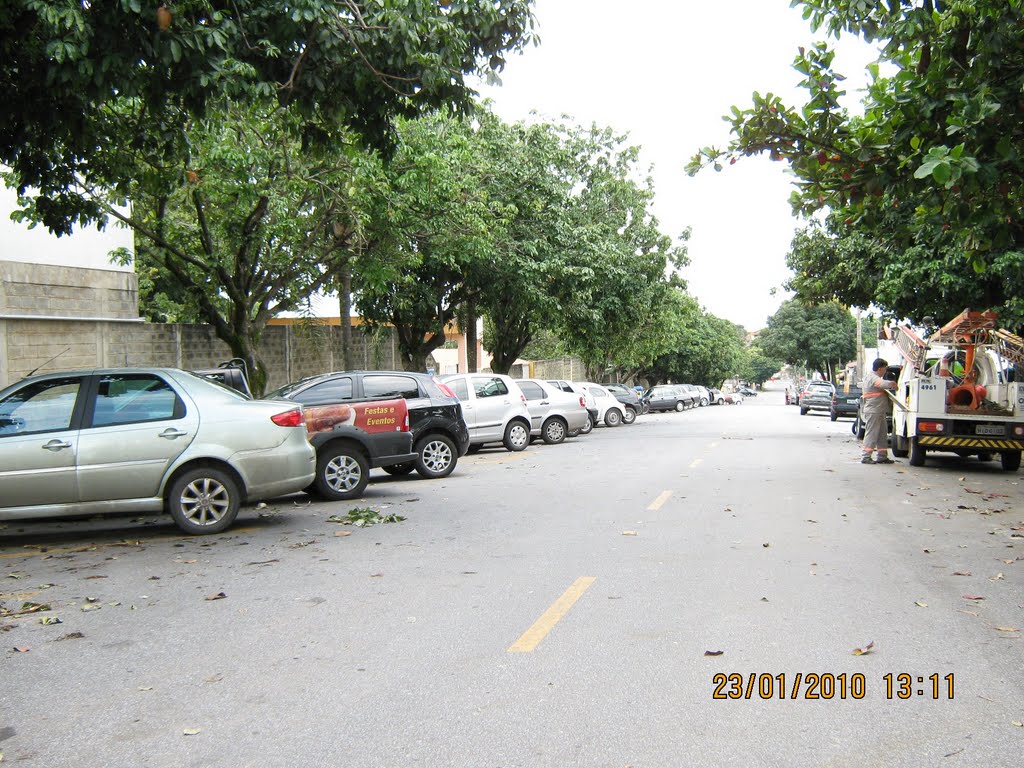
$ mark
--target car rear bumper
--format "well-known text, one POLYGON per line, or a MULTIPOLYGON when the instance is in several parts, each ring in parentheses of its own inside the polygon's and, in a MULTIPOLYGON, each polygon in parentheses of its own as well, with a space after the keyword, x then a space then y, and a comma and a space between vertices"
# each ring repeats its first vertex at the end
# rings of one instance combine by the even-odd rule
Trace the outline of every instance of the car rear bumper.
POLYGON ((295 435, 280 445, 270 449, 240 453, 230 458, 230 462, 243 478, 247 502, 301 491, 312 483, 315 475, 316 453, 306 438, 305 430, 295 430, 295 435))

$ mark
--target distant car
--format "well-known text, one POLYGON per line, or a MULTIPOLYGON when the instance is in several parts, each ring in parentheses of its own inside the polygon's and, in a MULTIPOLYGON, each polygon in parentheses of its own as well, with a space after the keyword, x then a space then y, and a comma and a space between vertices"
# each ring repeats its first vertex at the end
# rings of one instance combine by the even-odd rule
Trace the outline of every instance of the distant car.
POLYGON ((742 404, 744 399, 743 395, 738 392, 731 392, 724 395, 726 403, 734 405, 742 404))
POLYGON ((645 393, 644 398, 651 411, 666 411, 670 410, 681 411, 694 406, 695 401, 692 393, 678 385, 656 385, 645 393))
POLYGON ((503 374, 474 373, 470 374, 453 374, 441 377, 441 381, 451 389, 461 402, 463 414, 469 429, 470 450, 476 450, 487 444, 502 443, 507 450, 515 452, 525 450, 530 443, 531 420, 525 397, 513 379, 503 374))
MULTIPOLYGON (((587 434, 592 431, 598 415, 598 410, 594 396, 583 387, 577 383, 565 380, 547 380, 548 383, 562 391, 568 393, 572 393, 583 397, 587 411, 590 417, 584 426, 580 430, 580 434, 587 434)), ((570 437, 575 436, 570 433, 570 437)))
POLYGON ((241 503, 292 493, 308 487, 315 477, 315 450, 309 443, 302 409, 295 404, 252 400, 217 383, 181 370, 162 368, 129 368, 76 371, 32 376, 0 391, 0 520, 78 516, 122 512, 168 512, 179 528, 192 535, 222 532, 235 521, 241 503))
POLYGON ((832 405, 832 398, 835 392, 835 387, 828 381, 815 380, 809 383, 807 387, 801 395, 799 400, 800 414, 804 415, 813 410, 830 412, 832 405))
POLYGON ((794 405, 794 406, 799 404, 799 397, 803 390, 803 386, 795 382, 786 386, 785 395, 785 405, 794 405))
POLYGON ((861 388, 851 384, 848 388, 844 387, 837 388, 833 396, 830 412, 830 417, 831 421, 835 421, 842 416, 848 416, 856 418, 859 410, 859 405, 861 397, 861 388))
POLYGON ((757 397, 758 393, 755 389, 746 386, 738 388, 738 392, 745 397, 757 397))
POLYGON ((634 389, 621 384, 608 384, 604 387, 625 406, 623 413, 623 419, 625 424, 631 424, 636 421, 636 417, 642 412, 642 405, 640 397, 634 389))
POLYGON ((723 405, 725 402, 725 396, 723 392, 716 388, 709 388, 710 402, 713 405, 723 405))
POLYGON ((598 412, 595 423, 603 423, 608 427, 616 427, 623 424, 625 408, 614 395, 601 385, 589 382, 577 382, 593 396, 598 412))
POLYGON ((710 402, 710 395, 704 387, 698 385, 688 384, 678 384, 677 387, 690 394, 692 401, 691 407, 700 407, 707 406, 710 402))
POLYGON ((542 438, 546 444, 557 444, 563 442, 568 435, 579 433, 590 418, 584 397, 578 394, 564 392, 548 382, 539 380, 517 380, 517 384, 525 396, 531 419, 531 435, 542 438))
MULTIPOLYGON (((460 457, 465 455, 469 446, 469 432, 458 397, 429 374, 403 371, 343 371, 312 376, 282 387, 269 394, 267 398, 279 398, 295 401, 309 408, 315 406, 342 405, 399 398, 404 399, 408 414, 414 457, 393 461, 386 457, 411 452, 393 447, 379 448, 382 438, 363 438, 368 467, 380 467, 391 475, 405 475, 415 470, 422 477, 432 479, 447 477, 453 472, 460 457)), ((369 429, 370 434, 380 429, 369 429)))

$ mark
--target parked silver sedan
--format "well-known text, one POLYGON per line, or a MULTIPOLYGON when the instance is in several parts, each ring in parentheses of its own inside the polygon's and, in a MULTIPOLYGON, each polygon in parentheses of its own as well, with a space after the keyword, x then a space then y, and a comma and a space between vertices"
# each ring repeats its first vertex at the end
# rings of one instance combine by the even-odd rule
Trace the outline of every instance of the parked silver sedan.
POLYGON ((0 391, 0 520, 61 517, 119 512, 167 511, 181 529, 191 534, 217 533, 228 527, 236 518, 241 503, 300 491, 314 480, 315 452, 308 441, 301 406, 267 401, 255 401, 210 380, 177 369, 139 368, 62 372, 31 377, 0 391))
POLYGON ((584 396, 576 394, 564 392, 548 382, 534 379, 525 379, 516 382, 526 398, 531 420, 531 435, 542 438, 546 444, 557 444, 563 442, 567 436, 581 431, 589 422, 589 415, 584 396))

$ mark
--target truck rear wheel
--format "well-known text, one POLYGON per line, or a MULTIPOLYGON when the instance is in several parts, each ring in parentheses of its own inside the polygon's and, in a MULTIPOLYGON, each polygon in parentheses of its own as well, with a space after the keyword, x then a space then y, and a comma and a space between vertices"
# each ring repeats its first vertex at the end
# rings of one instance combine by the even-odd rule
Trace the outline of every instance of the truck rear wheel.
POLYGON ((907 458, 909 451, 909 449, 906 438, 894 433, 891 435, 890 444, 891 450, 894 456, 898 458, 907 458))
POLYGON ((1020 468, 1022 453, 1019 451, 1014 451, 1010 452, 1004 452, 1000 454, 1001 464, 1002 468, 1007 471, 1016 471, 1020 468))
POLYGON ((917 436, 910 438, 909 455, 909 464, 912 466, 922 466, 925 464, 926 450, 919 442, 917 436))

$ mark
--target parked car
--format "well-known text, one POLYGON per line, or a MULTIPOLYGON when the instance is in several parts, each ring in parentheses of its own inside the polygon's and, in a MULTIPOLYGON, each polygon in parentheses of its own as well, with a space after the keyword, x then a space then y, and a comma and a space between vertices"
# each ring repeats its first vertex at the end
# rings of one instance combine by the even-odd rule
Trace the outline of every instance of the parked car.
POLYGON ((587 390, 594 398, 598 413, 595 419, 595 425, 603 422, 606 427, 617 427, 623 423, 625 407, 610 392, 601 385, 590 382, 579 382, 580 386, 587 390))
POLYGON ((666 411, 670 410, 681 411, 693 406, 694 402, 693 394, 677 385, 657 385, 645 392, 644 399, 651 411, 666 411))
POLYGON ((251 398, 254 397, 250 389, 244 361, 238 358, 221 363, 217 368, 197 369, 191 371, 208 379, 214 380, 251 398))
POLYGON ((621 384, 606 384, 605 388, 624 405, 623 418, 624 423, 631 424, 635 422, 636 418, 643 410, 641 400, 635 389, 621 384))
POLYGON ((835 392, 834 386, 830 382, 815 380, 810 382, 800 397, 799 405, 801 415, 805 415, 811 410, 827 411, 831 410, 833 396, 835 392))
MULTIPOLYGON (((271 393, 268 397, 292 400, 309 408, 313 406, 346 405, 399 398, 403 399, 408 412, 412 448, 399 451, 393 446, 382 445, 386 438, 359 438, 369 467, 379 467, 393 475, 405 475, 415 470, 422 478, 444 478, 453 472, 460 457, 465 455, 469 447, 469 431, 458 399, 453 392, 428 374, 399 371, 348 371, 316 375, 287 385, 271 393), (411 452, 416 454, 398 461, 390 460, 394 456, 411 452)), ((383 431, 370 429, 368 435, 383 431)))
POLYGON ((747 397, 757 397, 758 393, 756 390, 748 386, 742 386, 737 391, 746 398, 747 397))
POLYGON ((250 399, 221 385, 182 370, 161 368, 127 368, 61 372, 29 377, 0 391, 0 520, 77 516, 122 512, 168 512, 180 529, 192 535, 223 532, 236 519, 241 503, 298 492, 314 481, 315 451, 309 442, 300 406, 250 399))
MULTIPOLYGON (((580 430, 580 434, 587 434, 592 431, 593 427, 597 420, 598 410, 594 396, 583 387, 576 383, 564 380, 547 380, 548 383, 562 391, 568 393, 572 393, 583 397, 590 418, 580 430)), ((576 436, 570 433, 570 437, 576 436)))
POLYGON ((729 393, 725 393, 725 402, 729 404, 734 405, 742 404, 744 399, 743 395, 738 392, 731 392, 729 393))
POLYGON ((530 441, 531 421, 525 397, 514 380, 506 375, 476 373, 472 374, 454 374, 442 377, 441 381, 451 389, 461 402, 464 417, 468 426, 470 449, 475 450, 487 444, 501 442, 508 451, 521 451, 528 447, 530 441))
POLYGON ((566 393, 545 381, 529 379, 516 382, 526 398, 531 420, 531 435, 542 438, 546 444, 557 444, 562 442, 572 433, 578 434, 588 422, 590 418, 584 397, 575 393, 566 393))
POLYGON ((786 386, 785 395, 785 405, 799 405, 799 398, 805 387, 805 385, 797 382, 792 382, 786 386))
POLYGON ((860 387, 851 384, 848 388, 844 386, 837 389, 832 398, 832 405, 830 411, 830 417, 831 421, 835 421, 841 416, 846 416, 857 417, 862 392, 860 387))
POLYGON ((725 403, 725 396, 723 392, 716 388, 709 388, 710 404, 715 405, 721 405, 725 403))

